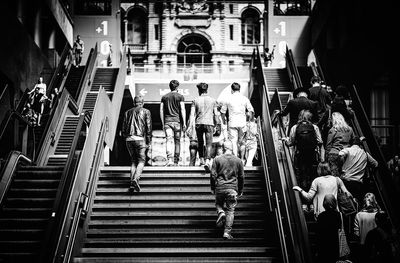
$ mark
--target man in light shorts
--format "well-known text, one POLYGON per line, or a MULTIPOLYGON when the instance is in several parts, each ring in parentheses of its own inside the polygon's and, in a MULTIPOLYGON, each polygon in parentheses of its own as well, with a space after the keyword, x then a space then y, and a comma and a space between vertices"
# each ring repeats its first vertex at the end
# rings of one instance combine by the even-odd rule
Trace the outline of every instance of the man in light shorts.
POLYGON ((223 124, 226 124, 226 115, 228 115, 228 139, 232 142, 233 146, 233 155, 240 156, 237 149, 240 149, 239 143, 243 140, 246 129, 246 113, 248 112, 250 116, 254 116, 254 109, 250 102, 248 98, 240 94, 240 85, 235 82, 231 86, 231 95, 228 100, 224 103, 221 109, 221 113, 223 124))

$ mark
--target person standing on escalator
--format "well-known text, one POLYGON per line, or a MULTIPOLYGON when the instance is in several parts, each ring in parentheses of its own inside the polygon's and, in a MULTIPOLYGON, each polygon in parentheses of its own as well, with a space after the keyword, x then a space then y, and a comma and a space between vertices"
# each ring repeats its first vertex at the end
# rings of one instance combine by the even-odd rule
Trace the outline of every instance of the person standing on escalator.
POLYGON ((74 43, 73 47, 73 51, 75 59, 75 66, 78 67, 79 67, 82 60, 82 56, 84 51, 84 43, 80 36, 81 35, 77 35, 77 37, 74 43))

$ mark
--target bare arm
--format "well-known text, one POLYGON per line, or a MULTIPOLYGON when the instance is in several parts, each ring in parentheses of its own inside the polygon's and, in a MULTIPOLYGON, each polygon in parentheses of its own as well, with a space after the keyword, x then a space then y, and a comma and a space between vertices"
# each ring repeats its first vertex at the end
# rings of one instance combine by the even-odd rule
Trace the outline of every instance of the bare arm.
POLYGON ((161 102, 160 107, 160 117, 162 125, 163 130, 164 128, 164 109, 163 111, 164 104, 165 103, 161 102))
POLYGON ((183 122, 182 125, 184 132, 186 129, 186 115, 185 106, 184 102, 180 102, 181 111, 182 119, 183 122))

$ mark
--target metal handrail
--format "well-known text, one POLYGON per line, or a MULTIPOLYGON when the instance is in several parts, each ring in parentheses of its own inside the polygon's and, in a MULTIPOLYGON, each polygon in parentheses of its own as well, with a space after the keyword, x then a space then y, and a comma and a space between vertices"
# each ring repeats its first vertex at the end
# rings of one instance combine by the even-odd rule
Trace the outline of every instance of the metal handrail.
POLYGON ((93 155, 92 163, 88 179, 88 183, 86 187, 85 193, 80 192, 77 200, 80 200, 77 204, 72 219, 71 217, 72 222, 70 231, 66 235, 68 238, 62 262, 66 263, 70 262, 73 250, 80 224, 87 219, 88 213, 95 194, 95 186, 98 179, 98 174, 99 165, 101 158, 101 152, 107 130, 107 126, 106 126, 108 122, 106 117, 102 122, 97 141, 95 151, 93 155))
POLYGON ((382 202, 391 220, 392 224, 397 231, 400 231, 400 207, 396 201, 398 194, 395 187, 396 187, 386 163, 385 158, 376 140, 364 108, 362 104, 355 85, 351 85, 350 92, 356 115, 354 117, 352 125, 357 135, 366 137, 366 141, 363 143, 364 149, 375 157, 379 164, 377 170, 380 174, 372 173, 372 175, 375 186, 379 193, 382 202))
POLYGON ((6 164, 1 171, 0 176, 0 206, 1 206, 7 193, 10 186, 14 178, 16 169, 21 161, 26 162, 24 163, 32 164, 32 160, 20 152, 18 151, 11 151, 8 158, 6 164))
POLYGON ((84 97, 84 92, 86 87, 91 85, 92 79, 94 75, 94 69, 97 61, 98 49, 97 42, 95 46, 95 47, 91 49, 88 57, 87 62, 85 67, 81 78, 76 92, 76 98, 75 98, 78 105, 80 105, 81 101, 84 97))
POLYGON ((56 243, 55 241, 58 237, 64 219, 65 210, 67 209, 68 201, 68 197, 75 178, 75 171, 78 159, 79 159, 77 151, 78 142, 84 123, 85 113, 80 113, 78 124, 76 129, 68 156, 67 161, 64 168, 58 188, 50 219, 45 233, 45 236, 41 252, 41 261, 47 262, 49 259, 53 257, 56 248, 54 247, 56 243))
POLYGON ((292 50, 287 46, 286 47, 286 52, 285 57, 287 68, 291 82, 292 83, 294 87, 293 88, 295 89, 303 87, 302 81, 301 80, 300 75, 294 61, 292 50))
MULTIPOLYGON (((271 178, 267 179, 271 181, 272 200, 278 198, 273 203, 280 233, 281 242, 283 259, 292 262, 313 262, 308 240, 308 233, 304 218, 300 218, 303 216, 299 199, 292 189, 292 179, 294 176, 294 172, 282 171, 280 169, 272 131, 271 112, 270 103, 267 97, 267 85, 259 85, 262 80, 258 82, 258 90, 261 103, 261 115, 262 119, 261 124, 262 130, 261 134, 263 138, 261 143, 265 149, 261 152, 266 158, 268 173, 271 178)), ((259 56, 254 58, 256 61, 256 67, 260 66, 258 74, 255 71, 255 76, 259 76, 262 71, 261 59, 259 56)))

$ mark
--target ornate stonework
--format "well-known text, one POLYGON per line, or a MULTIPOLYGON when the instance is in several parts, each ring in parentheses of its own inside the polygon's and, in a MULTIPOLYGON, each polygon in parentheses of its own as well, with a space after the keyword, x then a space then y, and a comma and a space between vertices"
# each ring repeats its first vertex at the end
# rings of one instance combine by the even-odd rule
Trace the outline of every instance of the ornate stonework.
POLYGON ((206 0, 193 0, 185 1, 187 0, 182 0, 177 3, 177 8, 179 13, 188 13, 193 14, 203 12, 208 12, 209 6, 206 2, 206 0))

